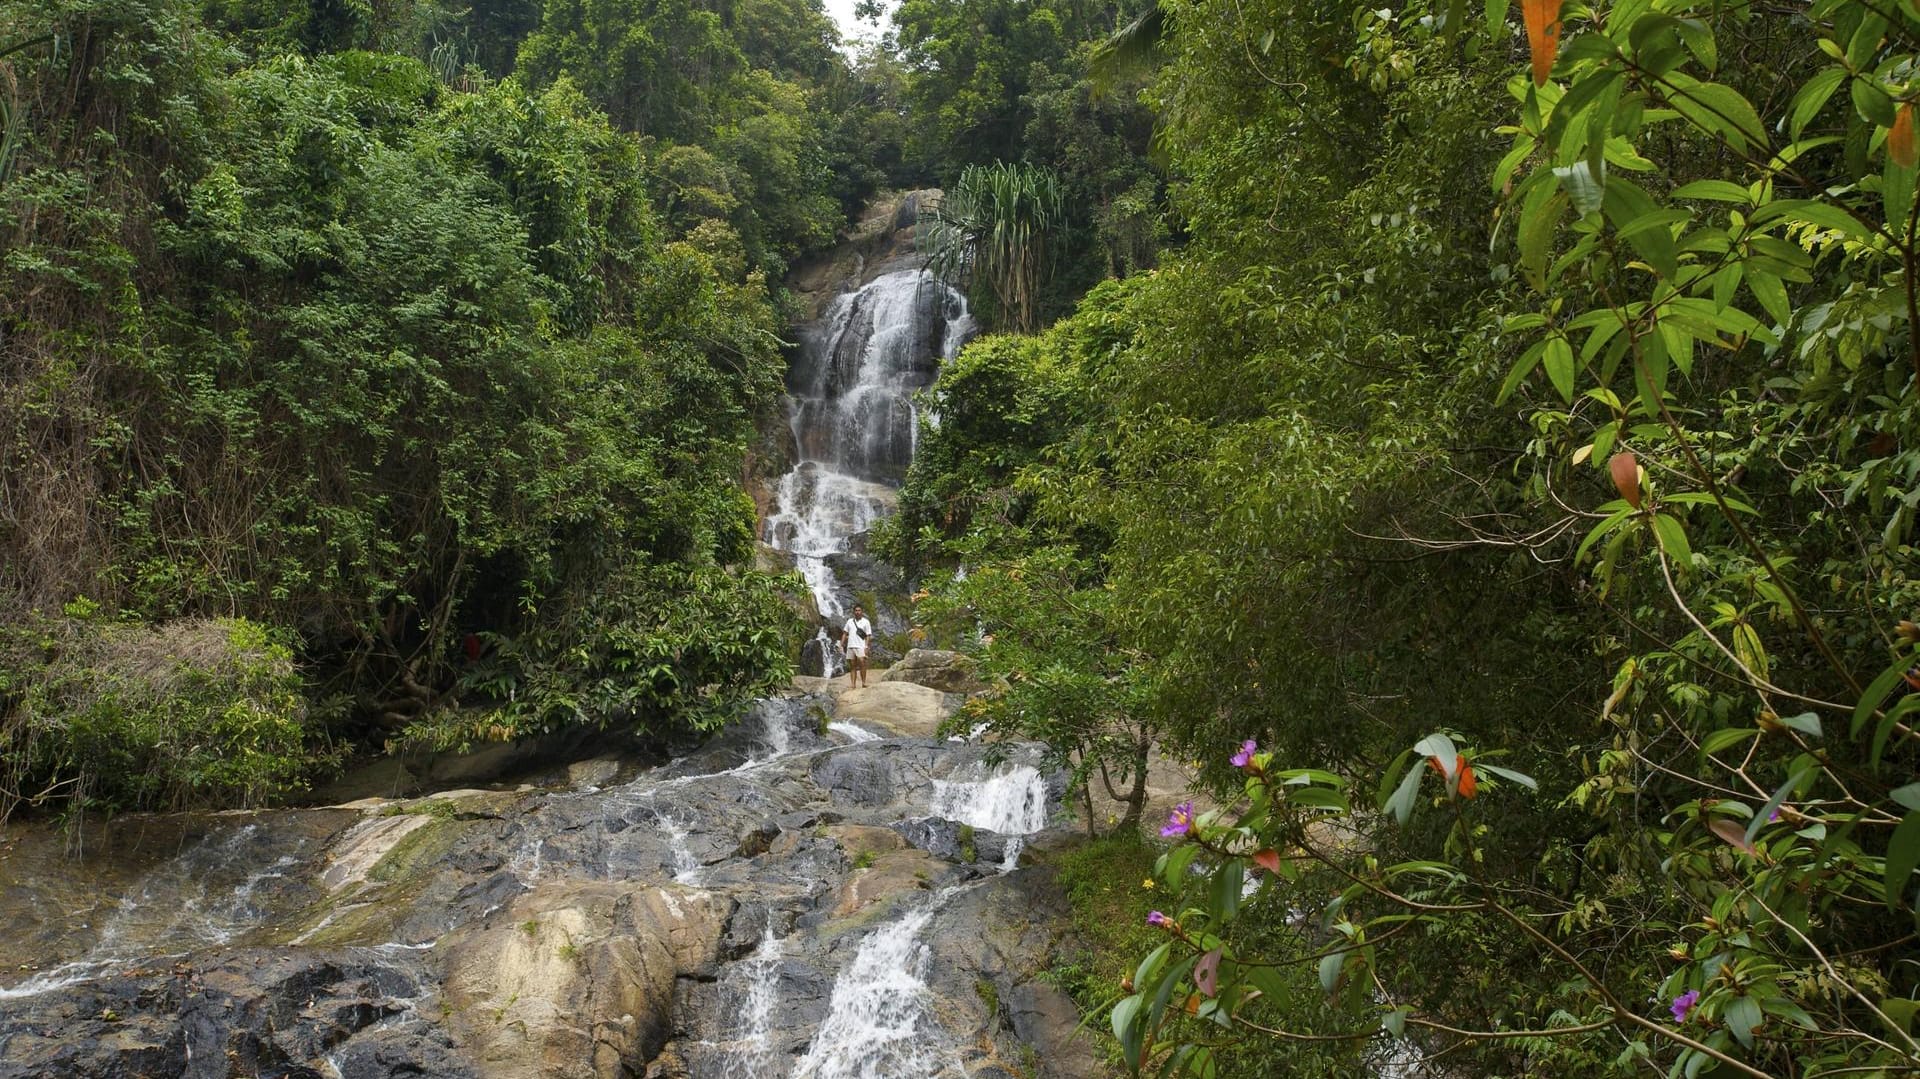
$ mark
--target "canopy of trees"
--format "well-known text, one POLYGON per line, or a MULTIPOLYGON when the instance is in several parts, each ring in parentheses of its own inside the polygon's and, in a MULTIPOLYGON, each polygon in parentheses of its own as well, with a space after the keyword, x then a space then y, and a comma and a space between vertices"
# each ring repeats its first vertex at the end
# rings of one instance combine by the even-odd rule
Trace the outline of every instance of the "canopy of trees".
POLYGON ((890 550, 931 582, 922 616, 975 645, 1006 687, 968 718, 1048 740, 1084 781, 1126 797, 1154 739, 1212 776, 1222 808, 1176 811, 1151 899, 1163 948, 1129 958, 1111 1020, 1116 1055, 1143 1073, 1370 1075, 1416 1059, 1443 1075, 1894 1075, 1916 1067, 1915 863, 1920 861, 1913 564, 1916 365, 1911 71, 1920 23, 1906 8, 1833 0, 1787 11, 1707 2, 1351 5, 1168 0, 1110 53, 1152 34, 1161 62, 1141 97, 1155 109, 1179 246, 1148 273, 1097 288, 1043 334, 980 341, 944 372, 890 550))

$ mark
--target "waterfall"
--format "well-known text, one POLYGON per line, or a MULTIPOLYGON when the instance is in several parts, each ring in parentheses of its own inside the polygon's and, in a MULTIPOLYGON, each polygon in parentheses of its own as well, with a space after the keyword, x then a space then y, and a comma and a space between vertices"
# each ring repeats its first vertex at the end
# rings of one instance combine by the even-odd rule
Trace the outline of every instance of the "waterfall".
POLYGON ((33 996, 90 981, 102 973, 134 962, 186 954, 194 948, 227 943, 261 922, 266 904, 260 894, 261 888, 286 877, 305 855, 306 843, 298 842, 288 851, 256 824, 249 823, 227 832, 210 834, 142 879, 136 893, 123 897, 114 913, 103 924, 97 941, 84 956, 36 974, 12 986, 0 988, 0 1000, 33 996), (236 866, 257 866, 229 886, 218 882, 232 879, 236 866))
MULTIPOLYGON (((948 888, 927 903, 868 935, 837 977, 830 997, 829 1013, 793 1073, 793 1079, 930 1079, 967 1074, 959 1060, 941 1047, 931 1012, 932 995, 926 980, 932 956, 920 938, 936 913, 961 891, 978 886, 978 882, 948 888)), ((1045 780, 1035 767, 1018 765, 980 781, 935 781, 933 813, 978 828, 1020 836, 1042 830, 1047 824, 1045 780)), ((1012 841, 1001 871, 1010 871, 1017 863, 1019 842, 1012 841)))
POLYGON ((725 1079, 761 1079, 779 1073, 771 1043, 773 1013, 778 1000, 777 982, 782 955, 782 943, 769 922, 756 949, 743 963, 748 981, 739 1031, 733 1051, 726 1064, 725 1079))
POLYGON ((965 1076, 964 1069, 951 1053, 941 1053, 926 1031, 932 1025, 931 992, 925 979, 930 962, 929 949, 919 938, 940 902, 936 901, 868 935, 836 980, 830 997, 829 1013, 793 1073, 793 1079, 933 1079, 937 1076, 965 1076))
POLYGON ((935 815, 973 827, 1010 835, 1026 835, 1043 829, 1047 823, 1047 790, 1045 781, 1037 769, 1030 766, 1015 766, 981 781, 935 781, 930 811, 935 815))
POLYGON ((789 418, 797 459, 793 468, 777 482, 765 532, 766 543, 790 554, 813 593, 823 618, 836 621, 846 610, 828 558, 848 551, 850 542, 892 511, 917 441, 918 413, 913 394, 932 383, 940 361, 951 358, 975 330, 963 298, 924 270, 900 270, 879 277, 861 289, 836 297, 820 319, 801 330, 801 346, 789 372, 789 418))

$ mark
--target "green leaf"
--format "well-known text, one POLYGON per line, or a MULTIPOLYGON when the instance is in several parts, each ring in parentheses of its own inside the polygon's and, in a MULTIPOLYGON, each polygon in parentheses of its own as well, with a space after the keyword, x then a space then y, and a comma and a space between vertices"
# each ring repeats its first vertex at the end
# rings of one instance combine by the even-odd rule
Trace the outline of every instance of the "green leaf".
POLYGON ((1604 175, 1597 175, 1588 161, 1582 160, 1566 167, 1555 167, 1553 171, 1578 214, 1582 216, 1599 211, 1603 203, 1605 183, 1604 175))
POLYGON ((1748 288, 1762 307, 1780 326, 1785 327, 1791 320, 1792 309, 1784 285, 1778 276, 1750 268, 1746 276, 1748 288))
POLYGON ((1653 516, 1653 527, 1660 547, 1680 568, 1691 568, 1692 555, 1684 527, 1678 519, 1668 514, 1660 513, 1653 516))
POLYGON ((1915 782, 1896 789, 1890 792, 1889 797, 1898 804, 1910 810, 1920 811, 1920 782, 1915 782))
POLYGON ((1857 737, 1867 721, 1901 680, 1909 665, 1903 658, 1882 671, 1867 688, 1856 708, 1850 727, 1850 737, 1857 737))
POLYGON ((1762 1011, 1757 1001, 1749 995, 1734 997, 1722 1011, 1721 1018, 1730 1032, 1743 1046, 1751 1048, 1753 1044, 1752 1030, 1763 1020, 1762 1011))
POLYGON ((1765 128, 1754 108, 1738 91, 1722 84, 1699 81, 1678 71, 1667 75, 1667 102, 1691 123, 1708 133, 1718 135, 1739 150, 1766 145, 1765 128))
MULTIPOLYGON (((1567 198, 1557 185, 1541 184, 1532 189, 1523 205, 1517 238, 1521 265, 1537 290, 1546 291, 1545 267, 1560 220, 1568 204, 1567 198)), ((1609 192, 1617 185, 1608 185, 1609 192)))
POLYGON ((1705 755, 1710 755, 1757 737, 1761 732, 1756 728, 1724 728, 1710 733, 1701 741, 1701 752, 1705 755))
POLYGON ((1448 735, 1436 732, 1425 737, 1415 744, 1414 753, 1421 757, 1439 758, 1444 768, 1452 768, 1455 761, 1460 755, 1457 748, 1448 735))
POLYGON ((1324 991, 1330 994, 1334 992, 1344 965, 1344 960, 1347 952, 1343 951, 1326 955, 1319 961, 1318 970, 1319 981, 1324 991))
POLYGON ((1724 180, 1711 179, 1692 182, 1672 191, 1672 198, 1718 201, 1745 205, 1752 204, 1752 195, 1746 187, 1724 180))
POLYGON ((1907 813, 1895 829, 1889 842, 1884 868, 1884 885, 1886 901, 1896 911, 1905 901, 1905 893, 1909 879, 1920 862, 1920 811, 1907 813))
POLYGON ((1870 123, 1889 129, 1894 122, 1896 108, 1894 100, 1889 91, 1871 76, 1861 76, 1850 80, 1849 87, 1851 100, 1858 115, 1870 123))
POLYGON ((1524 353, 1509 372, 1496 397, 1496 404, 1504 402, 1517 388, 1534 367, 1538 366, 1546 350, 1548 340, 1544 339, 1537 342, 1524 353))
POLYGON ((1788 780, 1779 787, 1762 807, 1754 813, 1745 830, 1745 839, 1750 844, 1761 829, 1770 823, 1770 819, 1794 789, 1800 785, 1811 771, 1811 765, 1804 765, 1789 776, 1788 780))
POLYGON ((1391 798, 1382 806, 1382 811, 1392 814, 1401 826, 1407 825, 1418 798, 1418 790, 1424 770, 1422 761, 1416 757, 1412 761, 1391 798))
POLYGON ((1145 1000, 1141 994, 1137 993, 1118 1002, 1111 1011, 1110 1022, 1115 1038, 1120 1043, 1124 1060, 1132 1068, 1137 1068, 1141 1065, 1140 1052, 1143 1039, 1134 1023, 1145 1000))
POLYGON ((1823 737, 1823 728, 1819 717, 1810 711, 1792 716, 1779 717, 1779 722, 1790 728, 1813 737, 1823 737))
POLYGON ((1615 530, 1628 518, 1640 512, 1630 507, 1616 511, 1591 529, 1576 550, 1575 564, 1582 562, 1593 544, 1615 530))
POLYGON ((1203 848, 1191 843, 1185 843, 1166 853, 1162 880, 1171 889, 1178 889, 1184 885, 1190 865, 1203 848))
POLYGON ((1146 956, 1138 966, 1133 981, 1136 988, 1146 986, 1159 972, 1170 952, 1173 942, 1170 938, 1157 947, 1146 956))
POLYGON ((1781 200, 1769 205, 1766 213, 1756 213, 1752 219, 1755 224, 1762 224, 1778 216, 1794 223, 1812 225, 1821 229, 1838 231, 1852 239, 1865 239, 1872 235, 1871 229, 1857 217, 1836 206, 1811 200, 1781 200))
POLYGON ((1806 127, 1826 104, 1846 77, 1845 68, 1835 66, 1823 69, 1801 87, 1792 102, 1789 119, 1789 137, 1797 140, 1806 127))
POLYGON ((1474 766, 1477 770, 1497 776, 1537 792, 1539 788, 1536 779, 1523 773, 1491 764, 1484 761, 1475 761, 1474 766))
POLYGON ((1543 363, 1549 378, 1564 400, 1571 404, 1573 399, 1575 380, 1575 365, 1572 347, 1565 337, 1557 334, 1547 340, 1543 356, 1543 363))
MULTIPOLYGON (((1236 915, 1246 879, 1246 859, 1231 858, 1214 870, 1210 895, 1209 912, 1217 923, 1224 923, 1232 920, 1236 915)), ((1223 931, 1216 925, 1216 932, 1223 931)))
POLYGON ((1382 1026, 1393 1038, 1404 1037, 1406 1019, 1410 1013, 1410 1009, 1403 1007, 1388 1011, 1382 1015, 1382 1026))

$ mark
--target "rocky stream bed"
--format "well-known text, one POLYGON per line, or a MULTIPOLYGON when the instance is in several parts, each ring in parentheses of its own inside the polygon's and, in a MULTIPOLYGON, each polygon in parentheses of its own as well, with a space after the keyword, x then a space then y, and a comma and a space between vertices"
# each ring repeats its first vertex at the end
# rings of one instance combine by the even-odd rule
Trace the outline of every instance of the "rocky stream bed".
POLYGON ((88 833, 83 857, 68 857, 55 830, 14 827, 0 845, 0 1078, 261 1076, 276 1079, 620 1077, 659 1079, 971 1079, 1104 1075, 1070 1001, 1038 976, 1063 940, 1064 903, 1033 849, 1064 837, 1059 777, 1041 773, 1035 747, 941 740, 931 727, 959 698, 901 680, 834 696, 818 681, 756 707, 698 752, 648 770, 609 759, 581 761, 541 788, 448 791, 412 800, 368 799, 326 808, 126 817, 88 833))

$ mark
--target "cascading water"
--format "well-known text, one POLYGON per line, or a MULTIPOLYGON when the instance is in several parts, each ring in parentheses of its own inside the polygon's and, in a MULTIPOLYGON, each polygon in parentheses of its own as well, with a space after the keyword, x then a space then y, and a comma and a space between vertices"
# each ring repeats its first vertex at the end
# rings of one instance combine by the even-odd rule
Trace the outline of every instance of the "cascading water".
POLYGON ((927 1036, 931 1020, 931 993, 926 981, 930 957, 920 937, 938 907, 937 901, 869 934, 835 982, 828 1016, 792 1073, 792 1079, 931 1079, 966 1075, 959 1061, 927 1036))
MULTIPOLYGON (((931 901, 870 934, 835 980, 827 1016, 792 1074, 792 1079, 942 1079, 967 1076, 966 1070, 952 1050, 941 1043, 931 1012, 932 994, 927 981, 931 956, 921 937, 932 920, 954 896, 981 883, 975 882, 946 888, 931 901)), ((1045 779, 1031 766, 1016 766, 979 781, 936 781, 932 812, 948 819, 1019 837, 1041 830, 1047 825, 1045 779)), ((1018 840, 1011 840, 1002 873, 1013 869, 1018 857, 1018 840)))
POLYGON ((837 297, 818 321, 801 329, 801 347, 789 373, 789 419, 798 461, 777 483, 765 533, 767 544, 791 554, 825 618, 836 621, 847 609, 829 561, 892 510, 916 444, 918 417, 914 394, 932 383, 940 361, 951 358, 975 330, 963 297, 923 269, 906 269, 882 275, 859 290, 837 297))

